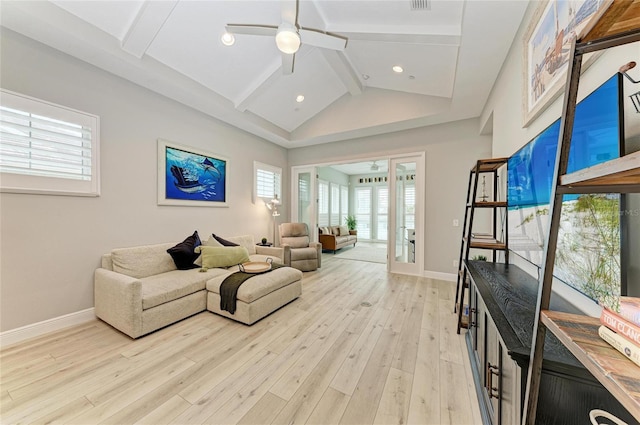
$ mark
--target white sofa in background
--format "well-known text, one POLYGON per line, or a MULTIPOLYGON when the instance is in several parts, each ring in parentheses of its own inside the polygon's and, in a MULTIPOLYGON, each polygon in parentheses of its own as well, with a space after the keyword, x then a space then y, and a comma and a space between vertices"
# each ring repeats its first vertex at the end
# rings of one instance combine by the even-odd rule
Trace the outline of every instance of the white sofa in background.
MULTIPOLYGON (((218 288, 222 279, 238 269, 213 268, 204 272, 199 268, 188 270, 177 270, 173 259, 166 251, 176 243, 159 244, 117 249, 103 255, 101 267, 95 271, 94 290, 96 316, 131 337, 136 338, 207 309, 207 282, 213 278, 212 288, 218 288)), ((273 271, 247 280, 238 293, 239 303, 247 304, 238 308, 235 315, 222 314, 249 325, 301 295, 301 272, 287 268, 273 271), (275 278, 276 282, 269 285, 266 291, 264 282, 271 281, 275 278), (252 303, 259 303, 250 309, 252 303), (273 295, 269 293, 279 291, 273 295)), ((270 257, 277 263, 283 264, 285 248, 255 246, 253 235, 224 238, 245 247, 249 253, 250 261, 265 261, 270 257)))

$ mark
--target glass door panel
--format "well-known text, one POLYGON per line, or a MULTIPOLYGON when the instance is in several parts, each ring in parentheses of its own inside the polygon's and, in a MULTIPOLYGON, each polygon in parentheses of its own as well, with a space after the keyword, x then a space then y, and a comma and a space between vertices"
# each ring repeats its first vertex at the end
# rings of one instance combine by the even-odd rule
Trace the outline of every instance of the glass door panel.
POLYGON ((395 207, 396 215, 395 226, 396 230, 395 235, 395 253, 394 257, 396 262, 406 262, 406 253, 405 238, 406 236, 404 194, 404 181, 403 177, 406 170, 404 164, 396 164, 395 169, 396 178, 394 179, 395 189, 395 207))
POLYGON ((315 167, 302 167, 298 168, 294 167, 292 170, 292 191, 291 222, 302 222, 307 224, 309 228, 311 239, 317 242, 317 206, 315 201, 317 192, 316 183, 317 181, 315 167))
POLYGON ((391 158, 390 177, 392 183, 389 187, 391 191, 390 196, 391 202, 389 235, 390 271, 409 274, 421 274, 423 266, 422 242, 420 237, 423 233, 423 227, 420 217, 422 217, 422 182, 424 171, 424 156, 413 156, 402 158, 391 158))

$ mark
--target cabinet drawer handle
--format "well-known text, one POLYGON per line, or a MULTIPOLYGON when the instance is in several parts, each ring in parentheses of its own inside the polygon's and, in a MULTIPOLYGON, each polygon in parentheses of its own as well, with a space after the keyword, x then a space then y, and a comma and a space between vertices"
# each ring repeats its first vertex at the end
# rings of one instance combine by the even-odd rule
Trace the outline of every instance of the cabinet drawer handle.
POLYGON ((493 376, 499 377, 500 373, 499 368, 495 366, 488 362, 486 381, 487 382, 486 389, 490 398, 495 398, 499 399, 500 397, 499 388, 493 386, 493 376))

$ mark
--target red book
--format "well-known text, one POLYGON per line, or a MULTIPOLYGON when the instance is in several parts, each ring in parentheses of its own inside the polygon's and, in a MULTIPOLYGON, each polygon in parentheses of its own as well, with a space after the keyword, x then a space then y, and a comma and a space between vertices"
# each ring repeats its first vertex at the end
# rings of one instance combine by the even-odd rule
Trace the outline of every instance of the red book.
POLYGON ((606 308, 603 308, 600 320, 602 324, 628 340, 634 344, 640 347, 640 327, 622 317, 618 314, 606 308))
POLYGON ((622 296, 619 300, 620 306, 620 310, 619 315, 629 321, 636 325, 640 326, 640 298, 636 297, 632 297, 622 296))

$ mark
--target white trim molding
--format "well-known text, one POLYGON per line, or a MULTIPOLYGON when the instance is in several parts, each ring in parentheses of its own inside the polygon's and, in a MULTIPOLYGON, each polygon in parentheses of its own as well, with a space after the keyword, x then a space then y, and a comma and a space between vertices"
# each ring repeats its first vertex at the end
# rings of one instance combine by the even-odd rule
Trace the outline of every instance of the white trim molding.
POLYGON ((422 276, 429 278, 447 281, 456 282, 457 280, 457 275, 454 273, 447 273, 439 272, 424 270, 422 276))
POLYGON ((32 324, 0 333, 0 347, 4 348, 7 346, 21 342, 25 340, 39 336, 96 319, 94 307, 32 324))

